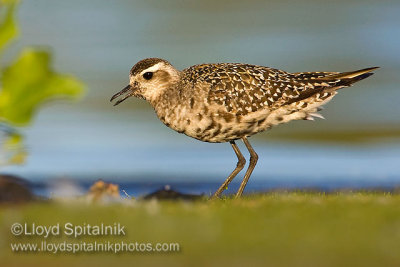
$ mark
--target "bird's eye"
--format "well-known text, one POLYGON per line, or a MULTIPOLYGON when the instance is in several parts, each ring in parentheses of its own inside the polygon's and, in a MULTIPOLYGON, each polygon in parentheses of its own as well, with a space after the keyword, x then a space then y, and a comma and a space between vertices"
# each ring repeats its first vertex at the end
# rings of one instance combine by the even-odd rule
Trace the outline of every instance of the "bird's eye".
POLYGON ((147 80, 149 80, 153 77, 153 73, 151 72, 146 72, 143 74, 143 78, 147 80))

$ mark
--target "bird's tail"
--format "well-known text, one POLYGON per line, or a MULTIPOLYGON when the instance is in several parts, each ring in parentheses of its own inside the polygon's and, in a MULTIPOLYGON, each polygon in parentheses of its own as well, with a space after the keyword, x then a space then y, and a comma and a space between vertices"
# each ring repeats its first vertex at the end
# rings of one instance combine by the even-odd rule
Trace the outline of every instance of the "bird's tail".
POLYGON ((350 86, 354 83, 364 79, 374 74, 371 72, 373 71, 379 68, 380 67, 370 67, 372 68, 367 68, 355 71, 338 73, 332 75, 328 75, 323 78, 323 79, 330 80, 335 80, 338 82, 334 85, 336 86, 345 87, 350 86))

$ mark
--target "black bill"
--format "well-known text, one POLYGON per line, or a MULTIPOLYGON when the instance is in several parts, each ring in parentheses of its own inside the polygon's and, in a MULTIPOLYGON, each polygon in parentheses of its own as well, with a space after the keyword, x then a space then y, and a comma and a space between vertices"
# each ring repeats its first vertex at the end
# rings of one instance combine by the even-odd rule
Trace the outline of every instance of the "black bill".
POLYGON ((123 95, 123 97, 118 100, 118 101, 114 103, 114 107, 115 106, 119 104, 125 100, 133 95, 134 91, 131 89, 134 89, 130 86, 132 85, 128 85, 119 92, 112 96, 111 100, 110 98, 110 102, 111 102, 115 99, 123 95))

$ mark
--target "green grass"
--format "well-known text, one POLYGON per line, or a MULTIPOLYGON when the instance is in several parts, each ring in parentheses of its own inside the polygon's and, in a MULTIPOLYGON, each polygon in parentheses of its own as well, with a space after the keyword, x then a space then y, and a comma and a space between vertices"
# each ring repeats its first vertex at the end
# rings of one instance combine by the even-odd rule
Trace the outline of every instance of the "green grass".
POLYGON ((237 266, 259 266, 263 265, 282 266, 400 266, 400 195, 377 193, 340 193, 336 194, 302 193, 268 193, 270 194, 249 196, 241 200, 226 199, 219 201, 201 201, 193 203, 173 202, 147 202, 109 205, 105 206, 79 203, 66 203, 32 204, 20 206, 0 206, 0 261, 2 266, 47 265, 65 266, 80 265, 127 265, 188 266, 222 265, 237 266), (85 237, 78 239, 63 237, 49 238, 47 242, 60 242, 64 240, 71 242, 89 241, 160 242, 178 242, 181 248, 181 252, 159 253, 121 253, 116 255, 112 253, 82 253, 75 255, 63 253, 55 255, 39 253, 11 253, 10 242, 39 242, 41 238, 25 237, 15 238, 10 235, 10 225, 15 222, 25 222, 46 225, 70 222, 74 224, 90 223, 95 224, 120 222, 127 230, 127 235, 122 237, 85 237))

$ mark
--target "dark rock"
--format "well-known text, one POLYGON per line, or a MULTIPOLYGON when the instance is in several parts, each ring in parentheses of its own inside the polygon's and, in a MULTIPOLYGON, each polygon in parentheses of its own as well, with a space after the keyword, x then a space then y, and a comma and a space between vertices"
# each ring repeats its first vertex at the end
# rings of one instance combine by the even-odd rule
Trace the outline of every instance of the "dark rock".
POLYGON ((19 177, 11 175, 0 174, 0 203, 22 203, 31 201, 35 198, 31 191, 29 184, 29 182, 19 177))
POLYGON ((187 194, 181 193, 171 189, 169 185, 167 185, 161 189, 151 193, 143 197, 142 199, 147 200, 153 199, 162 200, 181 200, 192 201, 201 199, 204 196, 202 195, 187 194))

